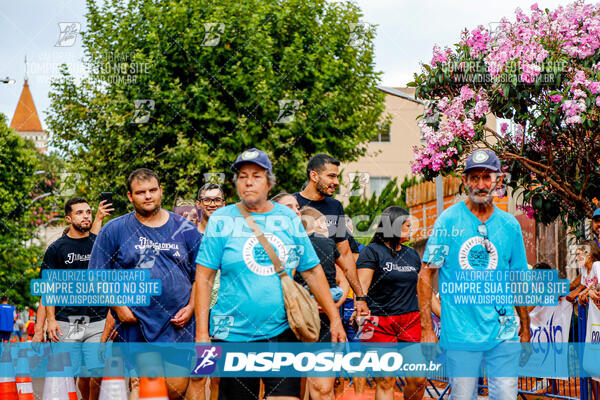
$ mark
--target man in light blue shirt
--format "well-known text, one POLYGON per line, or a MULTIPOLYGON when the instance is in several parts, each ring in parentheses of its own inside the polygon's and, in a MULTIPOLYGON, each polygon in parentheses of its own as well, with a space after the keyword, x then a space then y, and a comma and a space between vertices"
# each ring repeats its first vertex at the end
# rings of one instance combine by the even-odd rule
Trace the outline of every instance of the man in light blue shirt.
MULTIPOLYGON (((462 179, 469 198, 444 211, 437 219, 425 250, 418 288, 422 328, 422 342, 435 342, 436 338, 431 321, 431 299, 433 278, 439 269, 439 283, 454 281, 457 270, 527 270, 527 263, 521 228, 514 216, 497 208, 492 201, 497 189, 502 187, 503 176, 498 157, 490 150, 475 150, 467 160, 462 179)), ((477 398, 477 380, 481 362, 485 360, 488 376, 489 395, 491 400, 501 400, 516 399, 517 394, 519 350, 517 346, 506 344, 513 341, 529 342, 529 328, 519 330, 513 306, 504 304, 457 305, 452 303, 448 296, 441 295, 441 329, 440 345, 446 352, 453 400, 469 400, 477 398)), ((525 307, 516 307, 522 327, 529 327, 529 317, 525 307)))

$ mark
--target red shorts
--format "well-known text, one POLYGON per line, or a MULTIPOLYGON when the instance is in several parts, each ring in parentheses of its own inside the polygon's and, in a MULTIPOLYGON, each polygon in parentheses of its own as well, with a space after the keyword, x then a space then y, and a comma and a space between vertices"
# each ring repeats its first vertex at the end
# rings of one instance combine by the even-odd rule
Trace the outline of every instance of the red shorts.
POLYGON ((384 316, 370 316, 365 319, 361 326, 361 342, 420 342, 421 336, 420 313, 418 311, 398 315, 384 316))

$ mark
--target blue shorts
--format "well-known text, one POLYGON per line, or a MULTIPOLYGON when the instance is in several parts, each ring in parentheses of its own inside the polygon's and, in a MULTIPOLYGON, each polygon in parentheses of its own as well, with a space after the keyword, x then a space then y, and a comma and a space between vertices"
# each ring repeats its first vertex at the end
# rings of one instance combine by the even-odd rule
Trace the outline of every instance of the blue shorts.
POLYGON ((354 311, 354 303, 353 299, 349 298, 345 300, 345 301, 341 308, 343 311, 342 320, 344 328, 346 332, 348 342, 360 342, 360 332, 356 332, 353 326, 350 322, 350 318, 354 311))
MULTIPOLYGON (((136 354, 131 354, 141 348, 135 345, 138 343, 148 343, 137 323, 123 323, 119 326, 126 329, 119 329, 119 340, 122 344, 120 347, 123 353, 124 363, 125 367, 138 372, 135 363, 136 354), (127 343, 133 343, 131 350, 128 348, 127 343)), ((160 343, 160 345, 154 346, 150 344, 144 346, 144 352, 148 347, 148 352, 152 352, 154 347, 156 352, 161 354, 162 359, 165 368, 170 368, 167 364, 188 370, 187 374, 182 376, 188 376, 192 369, 192 365, 195 355, 194 351, 183 351, 180 347, 175 351, 167 351, 165 348, 165 343, 160 343)), ((169 371, 165 371, 168 376, 173 376, 169 371)))

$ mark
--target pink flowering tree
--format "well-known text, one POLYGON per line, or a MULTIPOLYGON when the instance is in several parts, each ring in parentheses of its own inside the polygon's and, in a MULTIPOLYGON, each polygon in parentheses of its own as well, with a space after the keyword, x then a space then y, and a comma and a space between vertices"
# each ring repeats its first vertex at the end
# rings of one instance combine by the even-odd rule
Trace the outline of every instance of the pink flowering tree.
POLYGON ((517 8, 514 21, 504 18, 497 24, 463 32, 461 40, 453 49, 434 47, 432 59, 410 85, 416 87, 416 96, 426 101, 427 107, 419 122, 424 144, 415 149, 413 172, 430 179, 439 174, 445 175, 458 172, 465 156, 474 149, 484 147, 494 150, 504 162, 506 172, 511 174, 510 187, 523 189, 524 208, 540 222, 547 223, 561 217, 571 226, 592 213, 595 206, 591 201, 600 195, 600 62, 600 6, 577 2, 554 10, 541 10, 535 3, 527 14, 517 8), (500 123, 499 129, 489 129, 485 120, 490 114, 508 122, 500 123))

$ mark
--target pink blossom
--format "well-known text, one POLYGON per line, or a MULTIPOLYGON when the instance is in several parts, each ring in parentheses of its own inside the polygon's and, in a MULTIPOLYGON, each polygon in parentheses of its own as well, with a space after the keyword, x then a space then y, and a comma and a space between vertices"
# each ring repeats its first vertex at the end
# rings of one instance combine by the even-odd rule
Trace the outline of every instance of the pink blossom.
POLYGON ((470 35, 467 35, 466 40, 462 41, 469 47, 471 57, 476 58, 480 55, 485 53, 487 49, 487 45, 492 39, 489 31, 482 26, 479 26, 476 30, 471 31, 470 35))
POLYGON ((586 86, 588 89, 593 94, 597 94, 599 91, 600 93, 600 82, 594 81, 587 81, 586 86))
POLYGON ((596 98, 596 102, 595 102, 597 107, 600 107, 600 96, 599 96, 597 97, 596 98))
POLYGON ((437 107, 440 111, 445 112, 448 107, 448 100, 450 100, 446 97, 442 97, 444 98, 440 99, 437 105, 437 107))
POLYGON ((563 97, 561 96, 563 95, 550 95, 549 97, 551 101, 555 103, 559 103, 561 102, 563 97))
POLYGON ((508 129, 508 124, 506 123, 502 123, 501 126, 501 132, 502 134, 506 134, 508 129))
POLYGON ((517 209, 524 211, 524 212, 529 219, 530 219, 534 218, 535 214, 535 209, 532 207, 528 205, 519 205, 518 204, 517 209))
POLYGON ((521 79, 522 81, 527 83, 531 83, 535 82, 535 78, 539 75, 541 71, 541 67, 539 65, 533 64, 527 64, 523 66, 523 71, 521 75, 521 79))
POLYGON ((436 44, 433 49, 433 57, 430 63, 432 66, 436 66, 438 62, 442 64, 448 63, 447 62, 449 57, 452 51, 448 48, 446 48, 442 51, 436 44))
POLYGON ((475 97, 475 93, 469 86, 465 85, 461 87, 460 94, 460 100, 464 102, 464 101, 469 100, 475 97))
POLYGON ((489 106, 488 101, 484 100, 482 100, 477 102, 473 109, 473 113, 476 118, 480 118, 484 115, 489 112, 489 106))
POLYGON ((587 97, 586 93, 582 90, 580 89, 576 89, 572 91, 572 92, 574 99, 585 98, 587 97))

